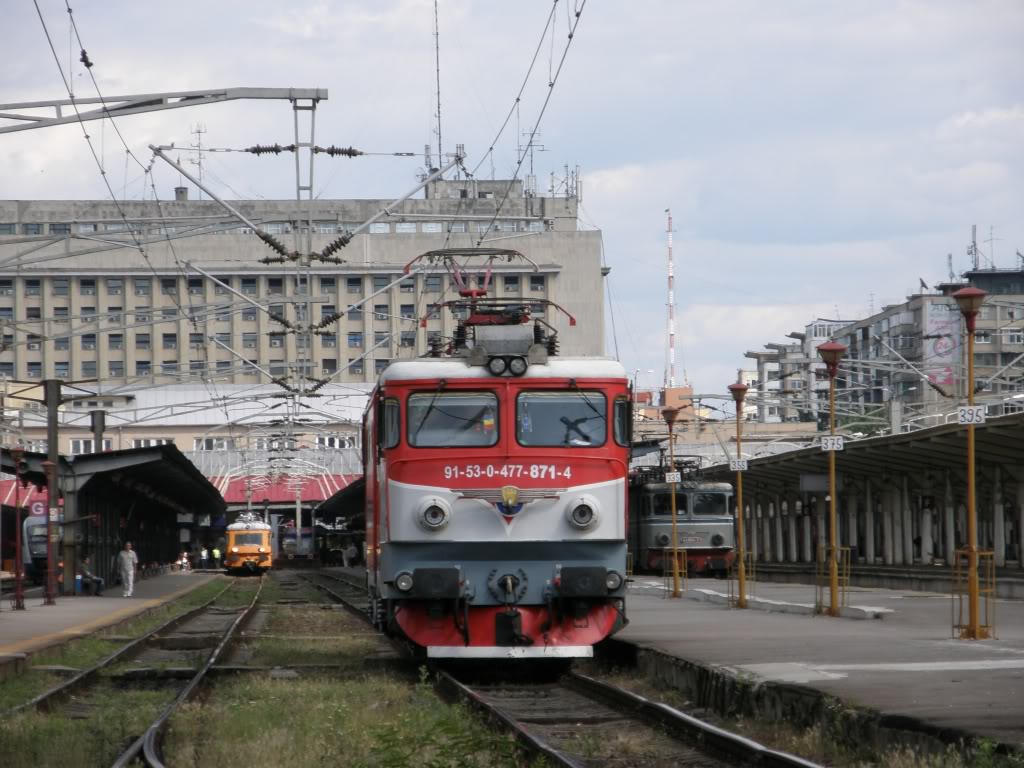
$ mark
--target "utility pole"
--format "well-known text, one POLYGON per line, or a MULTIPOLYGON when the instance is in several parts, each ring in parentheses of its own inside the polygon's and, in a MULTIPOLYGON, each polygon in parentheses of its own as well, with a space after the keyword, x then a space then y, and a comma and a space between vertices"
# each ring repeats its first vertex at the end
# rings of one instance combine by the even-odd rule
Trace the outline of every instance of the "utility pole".
POLYGON ((46 527, 47 549, 47 568, 44 605, 55 605, 57 592, 56 545, 59 533, 57 528, 59 508, 58 469, 59 456, 58 445, 58 420, 62 380, 48 379, 43 382, 44 390, 44 402, 47 412, 47 461, 43 464, 47 480, 47 506, 48 510, 46 527))

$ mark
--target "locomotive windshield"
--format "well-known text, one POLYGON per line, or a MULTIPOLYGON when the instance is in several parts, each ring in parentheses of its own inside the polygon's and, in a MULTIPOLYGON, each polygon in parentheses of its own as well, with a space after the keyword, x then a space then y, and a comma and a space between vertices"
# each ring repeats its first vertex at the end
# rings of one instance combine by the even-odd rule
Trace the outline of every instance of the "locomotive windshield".
POLYGON ((493 446, 498 440, 498 401, 496 395, 489 393, 455 393, 431 392, 411 394, 408 401, 408 439, 411 447, 493 446))
POLYGON ((727 499, 727 494, 721 493, 693 493, 693 514, 696 516, 723 516, 728 514, 727 499))
POLYGON ((517 440, 522 446, 553 447, 599 447, 605 443, 607 430, 607 402, 603 393, 590 391, 554 392, 522 392, 517 399, 517 440))
POLYGON ((258 545, 262 544, 262 533, 247 532, 245 533, 238 533, 234 535, 234 546, 253 545, 258 545))
MULTIPOLYGON (((661 515, 670 516, 672 512, 671 507, 671 495, 668 491, 661 493, 647 495, 652 513, 661 516, 661 515)), ((688 505, 688 500, 686 494, 681 492, 676 492, 676 507, 677 515, 682 515, 687 511, 688 505)))

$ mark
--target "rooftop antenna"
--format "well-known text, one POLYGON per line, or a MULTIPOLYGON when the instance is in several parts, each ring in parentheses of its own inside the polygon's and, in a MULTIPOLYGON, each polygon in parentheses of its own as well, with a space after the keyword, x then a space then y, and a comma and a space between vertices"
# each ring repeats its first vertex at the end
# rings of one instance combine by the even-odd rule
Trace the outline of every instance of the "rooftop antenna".
POLYGON ((989 251, 988 258, 993 269, 995 268, 994 255, 994 242, 1003 239, 994 237, 994 226, 990 225, 990 236, 986 241, 989 245, 989 251))
POLYGON ((442 139, 441 100, 440 73, 439 21, 438 4, 438 0, 434 0, 434 26, 435 48, 436 90, 436 96, 437 100, 436 105, 437 136, 438 148, 438 168, 443 164, 442 139))
POLYGON ((956 276, 953 265, 953 256, 951 252, 947 256, 947 260, 948 276, 950 281, 953 282, 956 280, 956 276))
POLYGON ((875 313, 874 304, 875 306, 874 298, 874 294, 872 291, 869 295, 869 315, 873 315, 875 313))
MULTIPOLYGON (((197 176, 201 183, 203 179, 203 163, 205 159, 203 144, 202 135, 208 132, 204 125, 200 124, 196 124, 191 133, 196 136, 196 142, 191 144, 191 147, 196 150, 194 158, 189 159, 191 163, 197 166, 198 170, 197 176)), ((199 199, 202 199, 202 188, 200 187, 198 191, 199 199)))
POLYGON ((979 251, 978 253, 976 234, 977 226, 972 224, 972 232, 971 243, 968 248, 968 255, 972 260, 972 266, 973 270, 979 270, 979 251))
POLYGON ((668 297, 668 368, 666 380, 666 386, 672 388, 676 386, 675 367, 675 310, 674 277, 673 236, 672 215, 669 207, 664 211, 667 215, 667 248, 668 270, 667 281, 668 297))

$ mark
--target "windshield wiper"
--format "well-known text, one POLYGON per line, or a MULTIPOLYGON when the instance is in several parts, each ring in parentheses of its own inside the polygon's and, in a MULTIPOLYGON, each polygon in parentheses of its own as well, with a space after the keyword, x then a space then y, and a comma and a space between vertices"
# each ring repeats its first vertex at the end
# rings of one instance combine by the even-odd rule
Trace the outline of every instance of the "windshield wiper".
POLYGON ((588 443, 592 442, 591 438, 581 429, 579 425, 584 422, 589 420, 593 417, 583 417, 570 421, 569 417, 563 416, 559 419, 566 427, 566 434, 564 440, 564 444, 569 445, 569 440, 570 432, 575 432, 580 435, 581 439, 588 443))
POLYGON ((409 441, 411 445, 415 445, 415 442, 420 432, 425 425, 434 408, 438 398, 447 385, 446 379, 440 379, 421 421, 409 441))

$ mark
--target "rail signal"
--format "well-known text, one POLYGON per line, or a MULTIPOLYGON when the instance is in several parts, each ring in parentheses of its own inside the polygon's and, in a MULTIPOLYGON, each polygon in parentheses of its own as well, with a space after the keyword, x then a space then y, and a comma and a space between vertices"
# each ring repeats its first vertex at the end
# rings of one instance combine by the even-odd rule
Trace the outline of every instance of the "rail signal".
POLYGON ((831 452, 842 451, 844 448, 844 436, 823 436, 821 439, 821 447, 823 452, 831 452))
POLYGON ((977 425, 984 424, 986 420, 986 407, 983 405, 969 405, 959 407, 957 412, 958 424, 963 425, 977 425))
POLYGON ((748 460, 744 459, 739 459, 737 460, 730 460, 729 464, 731 471, 740 472, 747 471, 748 467, 748 460))

